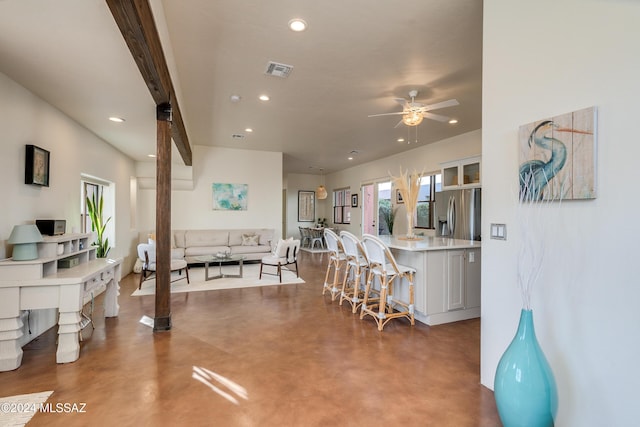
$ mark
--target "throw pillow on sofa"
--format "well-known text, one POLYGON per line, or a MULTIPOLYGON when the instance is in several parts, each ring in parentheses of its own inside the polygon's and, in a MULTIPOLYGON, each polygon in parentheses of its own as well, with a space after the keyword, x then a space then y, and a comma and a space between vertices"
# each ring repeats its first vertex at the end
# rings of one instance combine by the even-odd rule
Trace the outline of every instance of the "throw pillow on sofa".
POLYGON ((259 243, 259 235, 251 234, 243 234, 242 237, 242 246, 257 246, 259 243))

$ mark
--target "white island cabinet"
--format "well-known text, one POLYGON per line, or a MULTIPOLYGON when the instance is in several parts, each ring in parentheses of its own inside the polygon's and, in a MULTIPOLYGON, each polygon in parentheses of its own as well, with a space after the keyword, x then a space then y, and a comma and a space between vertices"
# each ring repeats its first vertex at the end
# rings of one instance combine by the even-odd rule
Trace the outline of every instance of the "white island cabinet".
MULTIPOLYGON (((390 236, 379 236, 390 247, 398 263, 415 268, 417 273, 414 278, 415 296, 415 318, 420 321, 429 325, 435 325, 480 317, 480 288, 481 242, 437 237, 424 237, 420 240, 404 240, 390 236)), ((402 293, 401 298, 407 298, 402 293)))

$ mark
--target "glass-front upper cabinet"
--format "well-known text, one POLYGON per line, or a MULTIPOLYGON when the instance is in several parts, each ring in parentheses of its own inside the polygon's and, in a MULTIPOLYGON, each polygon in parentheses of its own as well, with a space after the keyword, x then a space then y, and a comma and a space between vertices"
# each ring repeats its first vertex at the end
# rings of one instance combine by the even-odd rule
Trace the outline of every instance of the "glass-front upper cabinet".
POLYGON ((475 156, 440 164, 442 167, 442 185, 444 190, 450 189, 480 187, 481 185, 481 156, 475 156))

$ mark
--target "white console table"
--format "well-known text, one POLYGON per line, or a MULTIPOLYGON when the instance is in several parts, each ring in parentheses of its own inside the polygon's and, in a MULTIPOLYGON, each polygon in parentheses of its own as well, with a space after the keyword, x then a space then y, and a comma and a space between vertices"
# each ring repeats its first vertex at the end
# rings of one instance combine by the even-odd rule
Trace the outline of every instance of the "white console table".
POLYGON ((38 259, 30 261, 18 261, 8 260, 0 261, 0 371, 16 370, 21 364, 23 353, 18 341, 22 334, 23 324, 20 315, 21 310, 58 308, 58 342, 56 356, 57 363, 66 363, 78 360, 80 351, 79 334, 81 327, 81 312, 87 295, 104 285, 106 286, 104 303, 105 317, 114 317, 118 315, 119 308, 118 301, 122 259, 96 259, 96 248, 90 245, 89 241, 91 234, 68 234, 60 236, 45 236, 44 242, 38 243, 38 259), (78 264, 70 268, 60 268, 57 261, 77 258, 78 264))

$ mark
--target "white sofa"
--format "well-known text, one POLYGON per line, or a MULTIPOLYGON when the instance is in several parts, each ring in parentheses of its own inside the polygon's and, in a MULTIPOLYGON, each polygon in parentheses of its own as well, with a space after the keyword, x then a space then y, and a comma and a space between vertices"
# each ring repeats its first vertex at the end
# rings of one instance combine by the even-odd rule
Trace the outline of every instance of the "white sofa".
MULTIPOLYGON (((232 254, 243 254, 246 260, 261 260, 263 256, 267 255, 272 251, 272 246, 275 242, 275 229, 205 229, 201 230, 173 230, 171 238, 171 259, 185 259, 188 264, 200 263, 194 257, 205 255, 214 255, 221 252, 228 252, 232 254)), ((140 233, 140 241, 145 243, 154 232, 140 233)))

